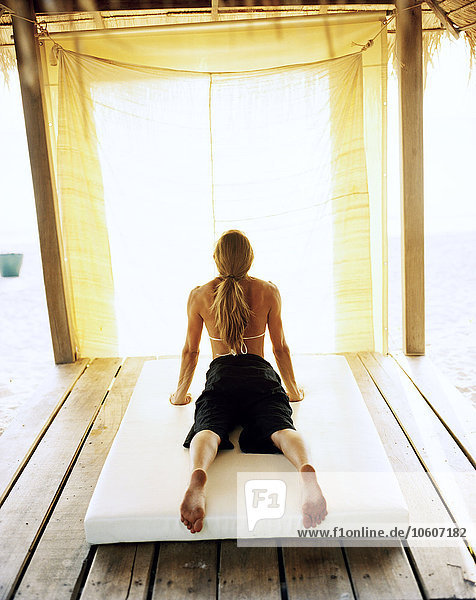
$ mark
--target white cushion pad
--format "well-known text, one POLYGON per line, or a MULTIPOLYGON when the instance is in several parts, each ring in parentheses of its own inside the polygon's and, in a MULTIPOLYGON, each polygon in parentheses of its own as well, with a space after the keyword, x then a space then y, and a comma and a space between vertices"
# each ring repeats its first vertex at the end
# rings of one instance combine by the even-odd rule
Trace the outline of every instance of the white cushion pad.
MULTIPOLYGON (((245 537, 275 537, 276 519, 262 519, 248 535, 240 520, 240 535, 237 536, 237 508, 242 509, 241 493, 237 496, 237 480, 243 480, 241 473, 255 473, 256 478, 280 479, 280 474, 296 477, 294 468, 282 454, 243 454, 238 443, 239 427, 229 436, 236 449, 220 451, 208 472, 206 516, 202 531, 192 535, 180 521, 179 508, 189 477, 189 451, 182 444, 193 422, 194 403, 187 406, 172 406, 168 396, 175 390, 181 361, 175 358, 146 361, 99 478, 85 518, 86 539, 91 544, 120 542, 200 540, 245 537)), ((408 509, 373 422, 346 360, 341 356, 293 356, 293 363, 297 381, 306 391, 304 402, 292 403, 294 424, 304 438, 328 506, 328 515, 320 527, 368 526, 374 523, 387 523, 389 527, 408 523, 408 509)), ((282 536, 285 521, 301 527, 299 494, 293 489, 286 501, 286 516, 280 522, 282 536)), ((210 358, 200 358, 191 390, 194 401, 203 389, 210 358)))

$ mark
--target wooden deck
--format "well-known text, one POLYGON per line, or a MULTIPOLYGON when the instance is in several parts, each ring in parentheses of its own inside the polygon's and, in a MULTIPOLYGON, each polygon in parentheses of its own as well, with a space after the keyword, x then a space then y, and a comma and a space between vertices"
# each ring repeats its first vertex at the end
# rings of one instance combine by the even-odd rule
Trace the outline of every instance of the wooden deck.
MULTIPOLYGON (((470 547, 476 547, 476 540, 461 540, 458 548, 422 548, 412 543, 391 547, 238 548, 235 541, 125 544, 89 546, 84 539, 83 520, 92 492, 145 360, 149 357, 84 360, 53 368, 51 378, 0 438, 0 599, 160 599, 284 599, 368 599, 383 600, 476 598, 475 567, 470 547)), ((405 358, 366 353, 346 355, 395 472, 429 472, 426 485, 420 478, 403 490, 414 520, 436 518, 451 525, 464 517, 460 494, 441 477, 441 467, 447 465, 467 479, 467 504, 474 507, 474 445, 460 412, 456 413, 451 395, 426 357, 405 358)))

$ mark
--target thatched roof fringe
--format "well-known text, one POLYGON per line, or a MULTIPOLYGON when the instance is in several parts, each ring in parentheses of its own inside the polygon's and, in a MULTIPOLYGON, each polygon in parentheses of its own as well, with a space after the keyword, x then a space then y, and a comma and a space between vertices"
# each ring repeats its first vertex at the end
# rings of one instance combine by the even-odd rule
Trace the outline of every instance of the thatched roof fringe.
MULTIPOLYGON (((440 29, 441 30, 423 31, 422 41, 423 59, 423 69, 424 85, 426 85, 426 78, 429 65, 433 63, 434 58, 438 55, 443 37, 447 37, 448 39, 452 39, 447 31, 440 29)), ((393 72, 396 73, 398 65, 398 58, 396 52, 396 36, 394 32, 388 34, 388 42, 389 64, 393 72)))
POLYGON ((0 70, 7 85, 9 84, 9 75, 16 67, 16 57, 12 37, 12 28, 10 24, 10 18, 0 17, 0 70))
POLYGON ((472 70, 474 62, 476 58, 476 28, 470 29, 472 30, 465 31, 465 38, 469 44, 470 50, 470 69, 472 70))

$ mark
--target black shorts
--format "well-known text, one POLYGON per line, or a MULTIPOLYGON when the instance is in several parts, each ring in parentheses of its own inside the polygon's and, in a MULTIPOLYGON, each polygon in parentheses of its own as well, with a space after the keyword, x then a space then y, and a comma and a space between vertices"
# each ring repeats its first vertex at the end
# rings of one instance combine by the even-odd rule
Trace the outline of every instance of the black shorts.
POLYGON ((205 388, 196 401, 194 423, 182 445, 188 448, 195 434, 203 430, 210 430, 219 435, 221 441, 218 449, 233 449, 233 445, 230 441, 228 435, 238 424, 244 426, 239 438, 240 449, 246 453, 280 453, 279 449, 274 445, 270 438, 271 434, 282 429, 295 429, 292 419, 292 409, 287 395, 281 384, 281 379, 270 363, 260 356, 253 354, 219 356, 212 361, 206 375, 205 388))

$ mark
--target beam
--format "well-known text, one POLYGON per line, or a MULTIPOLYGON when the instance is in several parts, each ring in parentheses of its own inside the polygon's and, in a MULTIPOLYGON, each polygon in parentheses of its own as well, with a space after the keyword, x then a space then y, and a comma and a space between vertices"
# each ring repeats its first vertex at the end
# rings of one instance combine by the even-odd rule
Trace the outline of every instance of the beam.
MULTIPOLYGON (((56 364, 74 362, 76 358, 68 312, 61 248, 61 236, 58 218, 55 181, 53 177, 44 114, 43 101, 41 91, 41 78, 38 43, 35 36, 36 25, 14 16, 12 18, 14 39, 21 90, 36 207, 45 288, 54 355, 56 364)), ((9 4, 15 14, 35 22, 35 13, 30 0, 15 0, 9 4)))
POLYGON ((401 203, 402 225, 402 290, 403 312, 403 349, 406 355, 423 355, 425 351, 425 305, 424 282, 424 200, 423 177, 423 81, 422 48, 422 26, 421 5, 415 6, 414 0, 399 0, 397 4, 396 38, 398 65, 400 129, 401 203))
MULTIPOLYGON (((174 9, 192 10, 203 9, 211 13, 211 0, 95 0, 95 11, 120 11, 131 10, 174 9)), ((300 0, 297 5, 288 0, 275 0, 271 4, 269 0, 231 0, 219 0, 218 9, 247 8, 258 8, 277 9, 292 6, 296 9, 301 6, 306 7, 325 5, 394 5, 396 0, 375 0, 370 2, 363 0, 322 0, 300 0)), ((34 9, 37 14, 55 14, 81 12, 85 11, 83 0, 34 0, 34 9)))
POLYGON ((437 3, 432 0, 425 0, 428 5, 446 29, 453 37, 455 39, 459 39, 459 31, 455 29, 455 25, 453 22, 448 16, 448 14, 439 7, 437 3))

